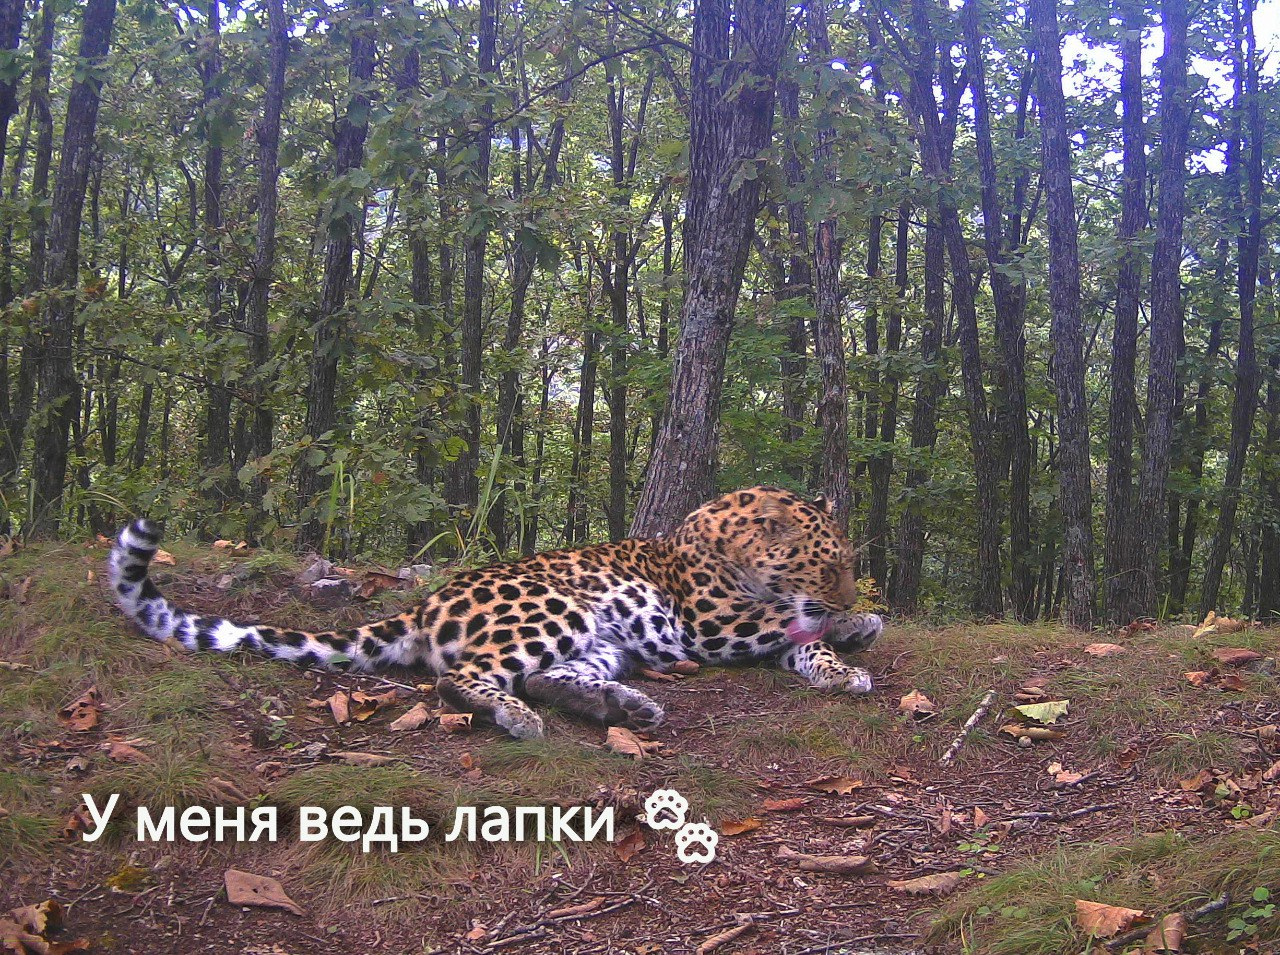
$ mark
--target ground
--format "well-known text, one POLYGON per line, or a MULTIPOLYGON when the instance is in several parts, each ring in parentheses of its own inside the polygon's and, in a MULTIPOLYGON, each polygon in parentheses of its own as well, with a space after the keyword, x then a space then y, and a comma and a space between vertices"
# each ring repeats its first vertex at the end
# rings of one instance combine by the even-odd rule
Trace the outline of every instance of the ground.
MULTIPOLYGON (((669 714, 644 759, 610 751, 603 728, 549 713, 545 740, 514 742, 492 727, 391 729, 390 724, 420 701, 434 715, 441 707, 424 674, 398 672, 375 678, 302 672, 247 656, 188 655, 143 639, 114 609, 102 581, 102 541, 15 550, 0 561, 0 912, 56 898, 66 908, 63 941, 85 939, 99 951, 268 953, 343 952, 771 953, 1098 952, 1077 922, 1075 899, 1129 906, 1155 919, 1228 896, 1222 908, 1194 920, 1184 951, 1266 951, 1280 933, 1263 892, 1280 888, 1277 761, 1276 631, 1159 627, 1081 634, 1047 626, 893 624, 861 662, 876 676, 876 693, 857 699, 812 691, 791 675, 765 669, 719 669, 636 680, 669 714), (458 806, 614 805, 619 823, 614 843, 445 843, 458 806), (138 805, 278 805, 286 823, 276 844, 138 844, 131 828, 138 805), (301 844, 294 814, 303 805, 408 806, 434 826, 428 841, 395 854, 334 841, 301 844), (673 787, 721 833, 716 861, 700 866, 678 862, 672 836, 634 821, 647 793, 673 787), (1021 744, 999 730, 1020 701, 1070 700, 1059 738, 1021 744), (228 904, 223 873, 230 868, 277 878, 303 914, 228 904), (73 822, 83 794, 122 796, 115 821, 101 841, 83 843, 73 822), (787 853, 869 858, 875 870, 857 875, 807 871, 787 853), (955 890, 918 896, 890 883, 941 873, 960 873, 955 890), (990 689, 995 701, 946 767, 938 762, 990 689), (364 692, 378 702, 354 700, 356 718, 340 725, 325 701, 341 691, 364 692), (1253 649, 1262 657, 1230 664, 1212 656, 1222 648, 1253 649), (916 690, 936 711, 912 716, 899 702, 916 690), (1105 657, 1084 649, 1100 641, 1125 650, 1105 657), (387 757, 372 766, 352 765, 350 753, 387 757), (92 687, 98 696, 69 710, 92 687)), ((189 608, 295 627, 357 622, 410 603, 414 594, 394 589, 326 611, 304 602, 292 558, 178 544, 153 576, 172 598, 189 608)))

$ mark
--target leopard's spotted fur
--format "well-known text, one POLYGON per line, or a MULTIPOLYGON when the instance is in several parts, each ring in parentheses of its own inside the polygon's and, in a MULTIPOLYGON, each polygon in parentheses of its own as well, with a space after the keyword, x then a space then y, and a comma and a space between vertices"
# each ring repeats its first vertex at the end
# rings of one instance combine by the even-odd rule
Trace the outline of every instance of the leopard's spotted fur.
POLYGON ((724 495, 695 511, 668 538, 627 540, 569 551, 554 551, 510 563, 459 573, 421 604, 397 616, 344 631, 312 633, 192 615, 170 605, 146 574, 159 541, 159 527, 141 519, 123 529, 110 559, 110 578, 120 606, 155 640, 175 638, 189 649, 228 651, 243 648, 302 664, 364 669, 390 664, 419 665, 439 676, 439 693, 448 704, 492 719, 518 738, 541 735, 543 721, 521 698, 550 703, 603 722, 647 730, 663 721, 663 709, 641 692, 616 681, 632 662, 663 669, 683 659, 717 664, 770 658, 820 687, 866 693, 872 688, 868 672, 844 664, 836 651, 865 650, 883 630, 880 616, 849 613, 857 597, 852 548, 821 499, 811 503, 786 490, 760 487, 724 495))

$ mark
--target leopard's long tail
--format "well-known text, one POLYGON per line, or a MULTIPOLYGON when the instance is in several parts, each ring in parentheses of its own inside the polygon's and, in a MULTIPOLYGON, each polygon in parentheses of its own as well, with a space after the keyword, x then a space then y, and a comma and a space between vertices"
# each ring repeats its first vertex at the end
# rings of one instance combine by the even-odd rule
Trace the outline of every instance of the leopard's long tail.
POLYGON ((188 649, 230 652, 239 649, 253 650, 275 659, 338 669, 372 669, 383 665, 420 663, 416 611, 346 630, 316 633, 251 624, 240 624, 221 617, 195 615, 180 609, 167 600, 148 576, 148 568, 157 550, 161 535, 160 526, 141 518, 122 528, 108 561, 108 574, 118 605, 149 636, 159 641, 175 639, 188 649))

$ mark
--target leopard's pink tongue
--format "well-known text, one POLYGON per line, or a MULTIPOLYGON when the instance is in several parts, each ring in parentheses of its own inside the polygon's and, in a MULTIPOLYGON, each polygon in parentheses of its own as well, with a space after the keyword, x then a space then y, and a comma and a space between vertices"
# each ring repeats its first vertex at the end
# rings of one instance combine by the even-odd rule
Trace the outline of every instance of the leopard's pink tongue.
POLYGON ((825 620, 816 626, 806 626, 802 619, 797 619, 787 626, 786 633, 789 639, 796 645, 804 645, 821 640, 828 628, 827 622, 825 620))

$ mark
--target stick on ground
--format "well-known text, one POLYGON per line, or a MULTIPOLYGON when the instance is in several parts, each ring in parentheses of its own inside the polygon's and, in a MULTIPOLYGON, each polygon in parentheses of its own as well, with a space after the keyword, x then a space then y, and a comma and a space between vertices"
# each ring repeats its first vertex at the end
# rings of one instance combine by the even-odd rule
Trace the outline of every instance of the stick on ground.
MULTIPOLYGON (((1230 893, 1223 893, 1221 896, 1193 910, 1182 913, 1187 923, 1192 924, 1205 916, 1219 911, 1227 907, 1231 901, 1230 893)), ((1151 932, 1154 926, 1149 923, 1106 942, 1106 949, 1114 950, 1144 938, 1151 932)))
POLYGON ((938 762, 941 767, 949 765, 961 748, 971 731, 986 715, 995 697, 996 689, 991 689, 986 694, 978 707, 964 725, 960 733, 952 743, 947 751, 938 762))

